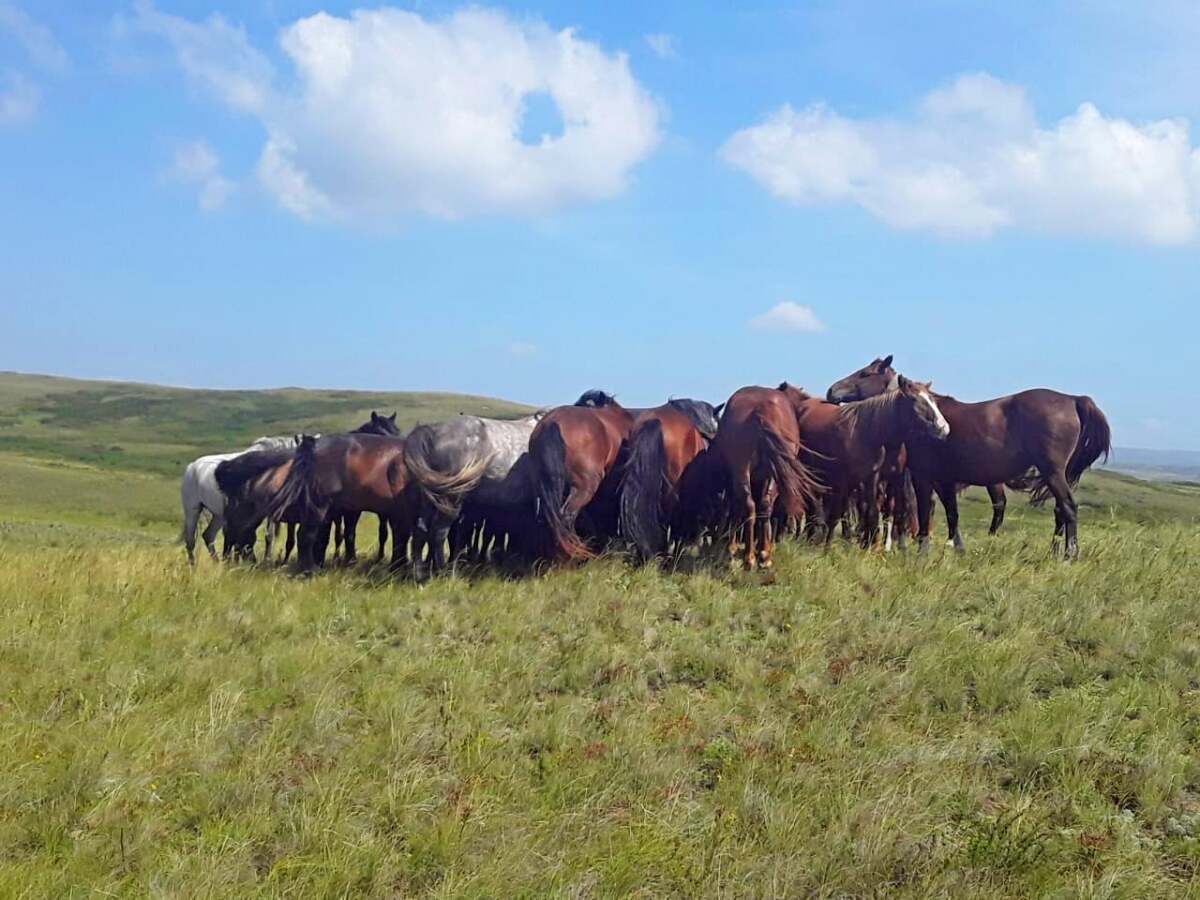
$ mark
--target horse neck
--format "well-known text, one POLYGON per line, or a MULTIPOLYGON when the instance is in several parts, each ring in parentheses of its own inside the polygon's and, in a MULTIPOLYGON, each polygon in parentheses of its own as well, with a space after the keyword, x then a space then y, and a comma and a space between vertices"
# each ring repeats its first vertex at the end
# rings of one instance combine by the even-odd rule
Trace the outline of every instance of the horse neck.
POLYGON ((901 394, 897 391, 891 391, 869 399, 844 405, 840 408, 842 419, 849 427, 851 438, 864 445, 875 446, 890 443, 903 436, 903 432, 898 413, 898 401, 901 394))

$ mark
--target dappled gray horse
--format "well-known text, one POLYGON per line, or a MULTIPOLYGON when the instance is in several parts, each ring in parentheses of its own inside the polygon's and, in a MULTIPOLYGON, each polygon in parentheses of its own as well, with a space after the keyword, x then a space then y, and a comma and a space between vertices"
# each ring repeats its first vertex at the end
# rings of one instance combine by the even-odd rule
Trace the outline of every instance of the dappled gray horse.
POLYGON ((434 567, 440 569, 446 566, 445 545, 452 527, 459 519, 467 501, 487 515, 503 517, 505 513, 533 503, 533 486, 527 474, 529 438, 541 416, 542 412, 517 420, 501 420, 470 416, 462 416, 438 424, 417 426, 407 438, 405 458, 408 469, 422 496, 422 512, 434 567))

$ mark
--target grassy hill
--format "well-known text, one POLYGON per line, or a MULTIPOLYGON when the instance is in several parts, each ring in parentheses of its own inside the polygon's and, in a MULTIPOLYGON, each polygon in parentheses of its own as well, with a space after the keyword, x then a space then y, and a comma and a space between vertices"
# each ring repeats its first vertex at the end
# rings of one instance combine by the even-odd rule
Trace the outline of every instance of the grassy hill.
POLYGON ((416 586, 367 567, 300 580, 270 568, 187 566, 176 535, 178 460, 273 431, 355 425, 374 407, 399 408, 406 421, 469 409, 521 411, 498 401, 320 392, 194 392, 19 377, 0 380, 0 756, 0 897, 60 897, 93 892, 126 896, 974 896, 1190 897, 1200 893, 1200 548, 1198 489, 1091 472, 1081 490, 1082 561, 1068 566, 1049 557, 1050 514, 1012 499, 1004 533, 986 539, 987 505, 972 491, 964 505, 965 556, 936 547, 927 559, 785 544, 774 577, 743 576, 709 560, 689 561, 686 573, 633 568, 620 558, 515 581, 486 572, 416 586), (247 410, 272 415, 273 428, 242 417, 247 410))
POLYGON ((371 411, 395 412, 401 429, 466 413, 511 419, 528 413, 531 408, 505 401, 452 394, 283 389, 260 391, 195 390, 116 382, 83 381, 46 376, 0 373, 0 453, 87 463, 102 468, 144 473, 177 474, 195 455, 243 447, 259 436, 305 432, 328 433, 353 429, 368 419, 371 411))

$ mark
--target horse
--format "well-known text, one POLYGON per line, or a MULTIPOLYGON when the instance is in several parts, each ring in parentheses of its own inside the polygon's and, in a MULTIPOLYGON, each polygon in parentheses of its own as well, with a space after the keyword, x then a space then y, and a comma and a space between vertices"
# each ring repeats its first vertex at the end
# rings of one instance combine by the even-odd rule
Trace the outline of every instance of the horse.
POLYGON ((885 459, 885 448, 924 434, 936 440, 945 440, 951 430, 926 385, 899 376, 896 389, 866 400, 837 404, 815 398, 785 382, 777 388, 792 403, 804 448, 802 457, 827 488, 825 496, 825 543, 828 548, 833 536, 835 523, 842 520, 853 488, 860 488, 862 499, 861 545, 868 549, 877 538, 879 509, 876 500, 878 478, 885 459))
MULTIPOLYGON (((827 393, 827 401, 835 403, 855 402, 877 396, 898 387, 899 374, 893 367, 893 354, 883 358, 877 358, 862 368, 831 385, 827 393)), ((907 521, 913 513, 908 503, 912 479, 907 472, 907 456, 903 445, 889 445, 883 468, 888 507, 894 511, 893 520, 907 521)), ((991 501, 992 513, 989 535, 997 534, 1004 522, 1007 500, 1004 483, 984 485, 991 501)), ((1010 486, 1017 490, 1027 490, 1027 483, 1017 478, 1010 486)), ((904 546, 905 532, 902 527, 899 533, 900 546, 904 546)))
POLYGON ((958 524, 957 485, 990 485, 1019 482, 1029 484, 1033 504, 1040 505, 1052 496, 1055 501, 1055 555, 1061 537, 1065 537, 1065 558, 1078 558, 1078 508, 1072 491, 1086 470, 1111 452, 1111 430, 1107 419, 1092 398, 1038 388, 979 403, 965 403, 945 395, 933 395, 951 427, 950 438, 938 444, 921 438, 908 443, 909 467, 913 478, 919 522, 918 541, 920 552, 927 552, 929 539, 929 515, 932 493, 936 491, 946 512, 949 541, 960 552, 965 548, 958 524))
POLYGON ((773 562, 772 518, 778 501, 787 515, 797 518, 804 516, 808 507, 815 504, 822 488, 801 458, 802 445, 796 416, 791 403, 782 392, 769 388, 752 386, 739 389, 726 402, 719 429, 710 449, 725 479, 731 530, 729 552, 735 563, 739 552, 739 534, 743 537, 745 549, 744 565, 747 570, 772 567, 773 562), (759 526, 756 540, 756 521, 759 526))
MULTIPOLYGON (((507 519, 506 513, 524 505, 531 514, 533 510, 532 486, 528 479, 528 465, 518 465, 527 454, 530 438, 542 414, 537 413, 517 420, 501 420, 472 416, 462 416, 438 424, 417 426, 408 436, 405 457, 409 472, 420 494, 434 569, 440 570, 446 567, 446 543, 451 542, 451 558, 455 557, 465 543, 458 535, 451 541, 451 533, 469 501, 471 508, 469 520, 461 531, 468 535, 484 526, 489 514, 494 520, 507 519)), ((495 535, 499 523, 495 520, 491 538, 495 535)))
MULTIPOLYGON (((205 455, 197 458, 186 466, 181 483, 181 503, 183 511, 181 538, 185 544, 189 563, 195 564, 195 540, 199 519, 203 511, 209 511, 211 519, 201 535, 211 557, 216 560, 215 538, 225 524, 225 498, 214 476, 219 464, 246 452, 278 449, 294 446, 300 441, 298 436, 288 437, 260 437, 244 451, 205 455)), ((274 535, 268 530, 267 537, 268 554, 272 545, 274 535)), ((227 556, 234 547, 227 537, 224 551, 227 556)))
POLYGON ((240 518, 247 524, 263 517, 276 521, 290 519, 299 523, 298 558, 299 569, 306 574, 323 563, 325 545, 332 523, 332 514, 347 512, 373 512, 387 519, 393 532, 392 566, 397 569, 407 563, 408 542, 414 519, 409 496, 410 479, 404 461, 404 438, 364 434, 344 434, 314 438, 307 435, 289 456, 282 458, 268 454, 247 454, 223 464, 216 475, 228 497, 237 497, 245 511, 240 518))
POLYGON ((624 447, 634 423, 634 415, 603 391, 588 391, 575 405, 558 407, 548 412, 536 426, 530 438, 529 450, 533 482, 537 493, 541 520, 549 538, 551 556, 560 560, 579 561, 593 558, 595 554, 579 534, 575 525, 581 513, 588 509, 595 535, 600 536, 615 534, 617 517, 615 508, 616 478, 624 447))
POLYGON ((692 399, 672 399, 665 405, 644 411, 636 417, 628 441, 628 452, 620 483, 620 533, 631 542, 642 562, 652 560, 667 552, 668 530, 683 531, 683 524, 674 518, 681 508, 680 489, 686 470, 701 457, 718 431, 718 418, 723 407, 692 399))
MULTIPOLYGON (((353 564, 356 559, 356 531, 361 512, 347 512, 336 515, 333 523, 334 553, 336 558, 344 543, 345 548, 343 560, 347 564, 353 564)), ((356 434, 369 434, 399 437, 400 432, 396 424, 396 415, 394 411, 390 416, 380 415, 372 409, 370 420, 349 433, 356 434)), ((376 563, 380 562, 384 557, 388 535, 388 523, 385 517, 380 517, 379 521, 376 563)), ((291 544, 290 525, 289 527, 289 549, 291 544)))

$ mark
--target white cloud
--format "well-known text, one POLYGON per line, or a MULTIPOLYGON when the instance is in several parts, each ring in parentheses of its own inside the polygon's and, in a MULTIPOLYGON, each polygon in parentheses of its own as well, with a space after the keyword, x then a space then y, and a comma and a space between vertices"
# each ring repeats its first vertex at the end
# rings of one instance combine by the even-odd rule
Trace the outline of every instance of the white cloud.
POLYGON ((201 140, 182 145, 177 149, 169 174, 174 181, 199 187, 198 204, 206 211, 213 211, 223 207, 236 189, 235 183, 220 173, 220 159, 208 144, 201 140))
POLYGON ((784 301, 776 305, 766 312, 749 320, 749 327, 756 330, 808 333, 816 333, 824 331, 825 327, 810 307, 789 301, 784 301))
POLYGON ((645 35, 646 42, 651 49, 659 58, 669 60, 678 58, 678 53, 673 35, 664 33, 653 33, 645 35))
POLYGON ((757 125, 735 133, 725 144, 721 154, 731 164, 747 172, 776 196, 798 204, 855 203, 894 228, 934 231, 950 237, 982 239, 1007 226, 1066 234, 1098 235, 1165 244, 1190 242, 1200 234, 1200 152, 1191 145, 1186 121, 1175 119, 1138 124, 1105 116, 1088 102, 1049 128, 1039 127, 1023 88, 977 73, 927 95, 914 115, 906 119, 848 119, 818 104, 798 112, 786 105, 757 125))
POLYGON ((358 10, 346 18, 320 13, 284 27, 279 43, 297 73, 291 88, 279 87, 268 59, 250 44, 243 30, 214 15, 201 24, 157 11, 149 1, 138 4, 136 25, 169 40, 183 69, 230 107, 257 117, 268 134, 257 169, 260 182, 288 210, 306 219, 387 220, 415 213, 448 219, 491 213, 531 215, 614 195, 626 186, 631 169, 651 152, 659 140, 660 108, 631 75, 625 54, 609 54, 571 30, 555 31, 537 21, 512 19, 503 13, 472 7, 440 20, 397 9, 358 10), (554 100, 563 121, 563 133, 527 145, 519 138, 526 97, 544 93, 554 100))
POLYGON ((0 78, 0 126, 15 125, 28 121, 35 115, 40 105, 41 95, 39 89, 30 79, 18 72, 10 72, 0 78))
POLYGON ((536 354, 538 348, 535 344, 524 342, 513 342, 508 347, 509 353, 514 356, 523 357, 531 356, 536 354))
POLYGON ((69 67, 69 59, 64 49, 58 43, 49 29, 34 20, 13 3, 0 0, 0 32, 8 32, 22 45, 32 62, 37 66, 47 71, 60 74, 65 72, 69 67))

